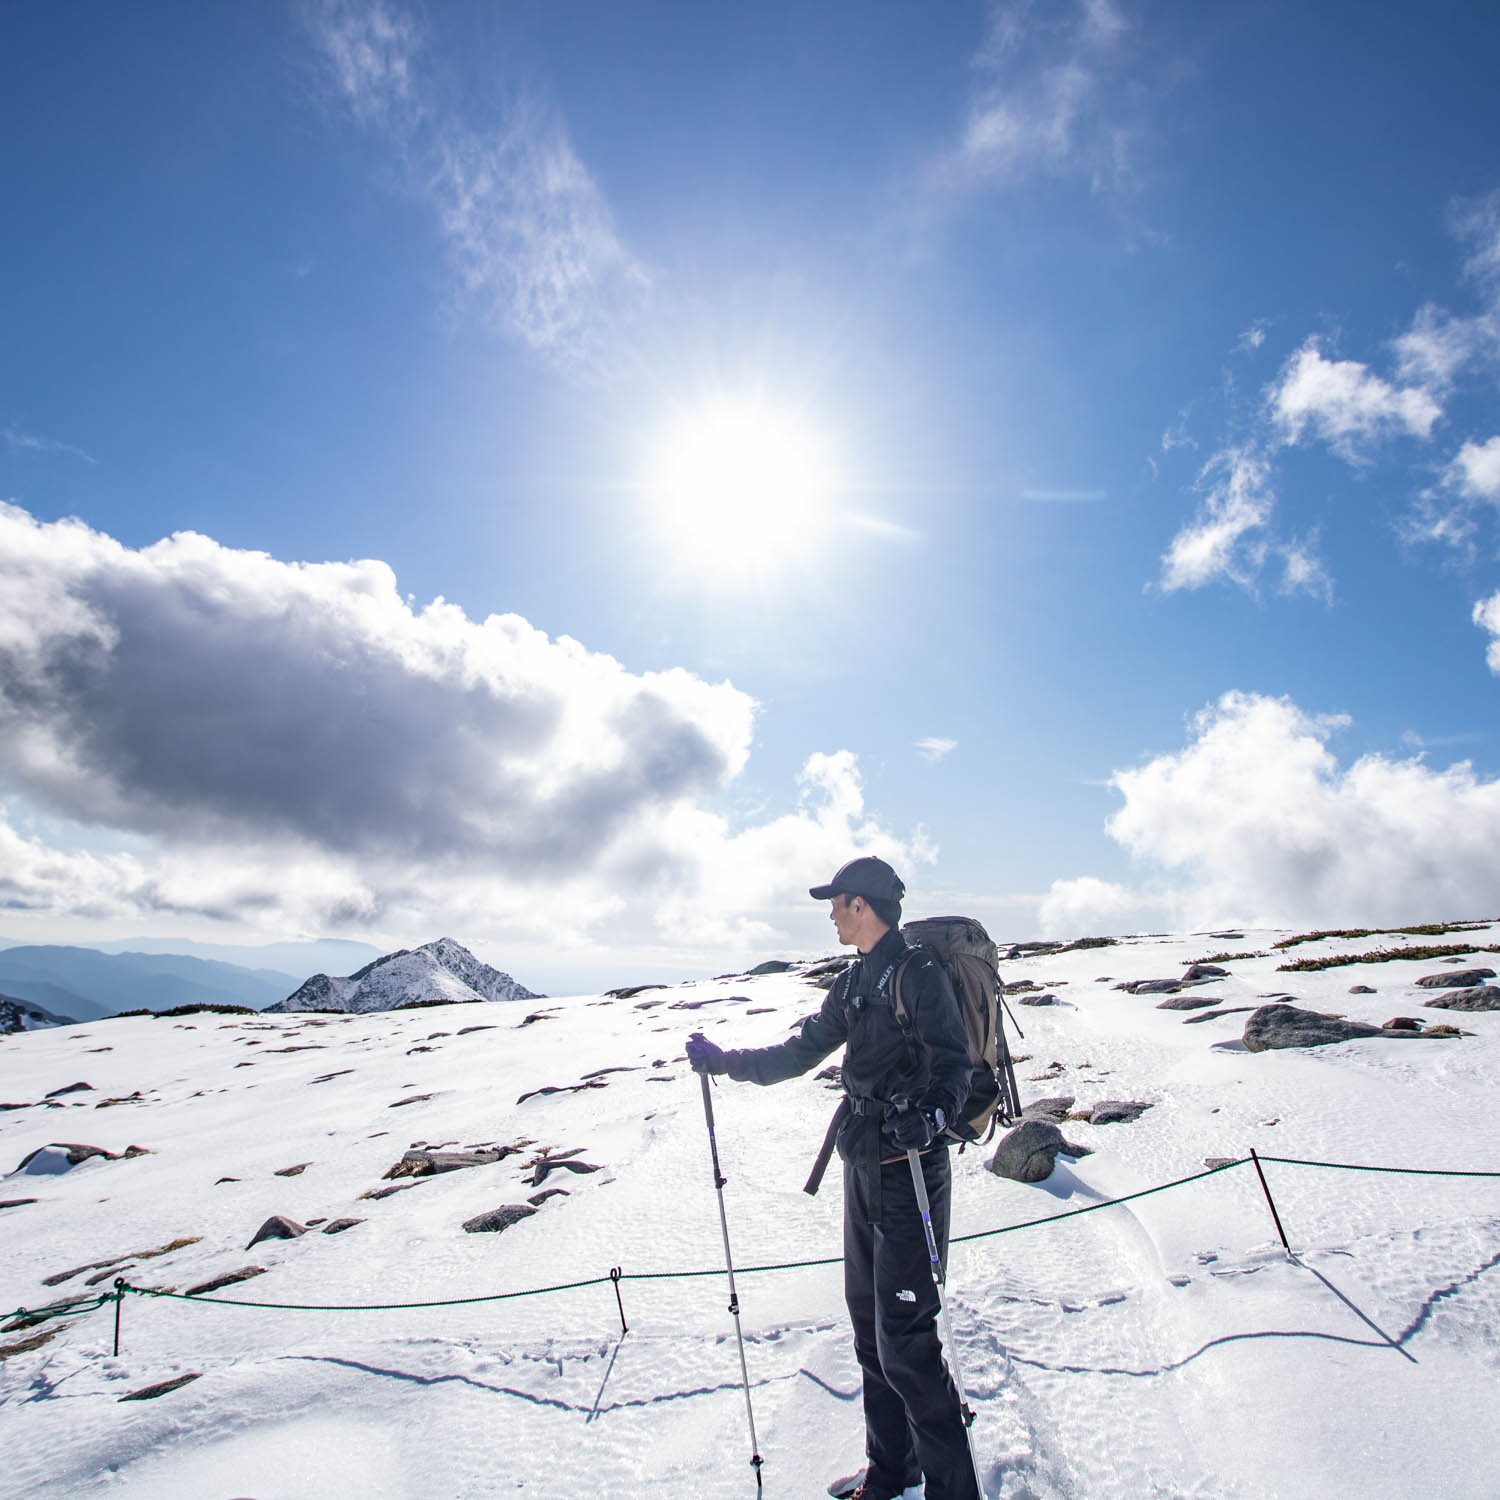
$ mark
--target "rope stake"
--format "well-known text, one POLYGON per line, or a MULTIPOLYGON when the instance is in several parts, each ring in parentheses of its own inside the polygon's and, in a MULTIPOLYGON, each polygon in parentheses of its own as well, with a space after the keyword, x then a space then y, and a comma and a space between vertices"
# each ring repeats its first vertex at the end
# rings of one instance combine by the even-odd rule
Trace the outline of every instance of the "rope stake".
POLYGON ((1260 1183, 1268 1204, 1280 1239, 1289 1258, 1292 1253, 1258 1156, 1252 1146, 1251 1151, 1251 1160, 1255 1167, 1260 1183))
POLYGON ((609 1277, 613 1284, 618 1306, 622 1332, 622 1336, 628 1333, 628 1327, 626 1322, 620 1290, 620 1282, 623 1274, 620 1266, 610 1268, 609 1277))

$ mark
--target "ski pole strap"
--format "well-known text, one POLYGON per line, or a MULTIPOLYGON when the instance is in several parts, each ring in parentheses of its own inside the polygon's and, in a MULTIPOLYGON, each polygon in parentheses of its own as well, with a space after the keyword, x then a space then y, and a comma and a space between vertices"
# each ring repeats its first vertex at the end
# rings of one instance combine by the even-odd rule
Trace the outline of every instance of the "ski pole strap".
POLYGON ((850 1112, 849 1098, 845 1096, 834 1113, 804 1189, 808 1195, 816 1195, 818 1191, 835 1148, 837 1136, 850 1112))

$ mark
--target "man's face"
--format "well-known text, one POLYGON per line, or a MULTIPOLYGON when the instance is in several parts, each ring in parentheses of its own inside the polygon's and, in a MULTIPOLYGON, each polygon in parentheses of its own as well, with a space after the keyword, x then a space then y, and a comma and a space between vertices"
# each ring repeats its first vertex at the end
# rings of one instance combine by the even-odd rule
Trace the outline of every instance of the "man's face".
POLYGON ((831 900, 831 917, 841 944, 853 944, 856 940, 856 930, 864 904, 861 898, 838 893, 831 900))

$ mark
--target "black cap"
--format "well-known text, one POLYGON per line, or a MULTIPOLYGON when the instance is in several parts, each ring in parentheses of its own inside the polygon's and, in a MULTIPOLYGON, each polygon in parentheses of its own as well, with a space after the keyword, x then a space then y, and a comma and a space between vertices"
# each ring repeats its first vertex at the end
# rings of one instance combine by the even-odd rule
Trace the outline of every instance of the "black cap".
POLYGON ((810 895, 817 900, 827 900, 838 894, 856 895, 875 900, 900 902, 906 893, 904 885, 891 866, 877 857, 866 856, 854 859, 841 867, 827 884, 810 888, 810 895))

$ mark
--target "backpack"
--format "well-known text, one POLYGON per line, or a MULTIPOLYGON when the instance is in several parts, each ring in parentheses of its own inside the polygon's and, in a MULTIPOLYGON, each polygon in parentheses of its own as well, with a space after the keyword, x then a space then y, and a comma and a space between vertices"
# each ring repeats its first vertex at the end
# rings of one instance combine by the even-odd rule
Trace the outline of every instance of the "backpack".
MULTIPOLYGON (((908 922, 900 930, 910 945, 932 956, 947 974, 958 1002, 973 1068, 969 1094, 956 1119, 948 1122, 947 1132, 963 1144, 993 1135, 997 1120, 1009 1125, 1022 1115, 1012 1059, 1003 1027, 997 948, 979 921, 961 916, 943 916, 908 922)), ((913 1032, 901 994, 902 979, 910 958, 903 959, 890 985, 897 1019, 908 1036, 913 1032)))

